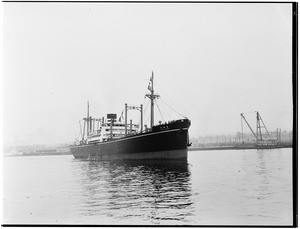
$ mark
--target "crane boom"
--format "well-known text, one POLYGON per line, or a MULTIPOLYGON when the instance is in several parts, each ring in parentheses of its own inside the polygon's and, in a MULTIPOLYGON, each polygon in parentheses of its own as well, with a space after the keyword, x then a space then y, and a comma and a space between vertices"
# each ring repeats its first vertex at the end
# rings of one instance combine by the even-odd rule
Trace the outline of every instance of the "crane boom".
POLYGON ((242 119, 243 118, 250 129, 256 140, 257 140, 257 137, 255 133, 247 121, 242 112, 241 115, 242 119))

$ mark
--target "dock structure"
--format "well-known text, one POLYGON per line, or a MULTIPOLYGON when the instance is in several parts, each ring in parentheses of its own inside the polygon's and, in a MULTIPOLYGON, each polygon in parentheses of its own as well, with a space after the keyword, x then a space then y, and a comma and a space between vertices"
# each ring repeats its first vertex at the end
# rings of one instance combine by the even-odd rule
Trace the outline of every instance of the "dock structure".
POLYGON ((252 128, 245 116, 244 113, 241 113, 241 132, 237 132, 237 136, 232 138, 231 134, 229 137, 229 142, 225 135, 219 136, 207 136, 199 143, 197 139, 194 139, 195 141, 193 145, 189 149, 189 151, 214 150, 236 150, 259 149, 268 149, 289 148, 293 148, 293 142, 291 137, 291 133, 288 134, 288 140, 285 132, 283 140, 281 134, 282 136, 281 129, 276 128, 276 131, 269 132, 259 112, 255 110, 256 118, 256 128, 252 128), (249 128, 251 133, 245 133, 244 130, 243 123, 246 123, 247 127, 249 128), (207 142, 207 138, 209 139, 207 142), (206 141, 203 140, 206 139, 206 141), (215 139, 215 141, 212 140, 215 139))
POLYGON ((212 146, 196 147, 192 147, 187 150, 191 151, 197 151, 216 150, 243 150, 258 149, 256 150, 263 149, 272 149, 287 148, 291 148, 293 147, 292 143, 284 143, 286 144, 281 144, 275 145, 277 144, 271 145, 263 145, 249 144, 241 145, 223 146, 212 146))

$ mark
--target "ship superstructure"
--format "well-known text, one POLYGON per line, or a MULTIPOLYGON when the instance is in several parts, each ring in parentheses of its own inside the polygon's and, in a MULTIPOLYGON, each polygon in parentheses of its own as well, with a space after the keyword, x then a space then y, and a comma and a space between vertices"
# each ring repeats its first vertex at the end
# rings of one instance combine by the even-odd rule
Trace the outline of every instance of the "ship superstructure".
MULTIPOLYGON (((86 141, 83 139, 80 144, 85 144, 83 143, 89 144, 96 143, 105 142, 118 139, 126 136, 125 124, 120 121, 116 121, 116 114, 108 114, 106 119, 102 118, 100 123, 97 124, 97 126, 96 130, 93 130, 87 133, 86 140, 86 141)), ((139 125, 130 123, 131 124, 127 125, 128 129, 128 135, 130 135, 137 134, 139 130, 139 125)), ((90 118, 92 121, 96 119, 94 119, 90 118)))

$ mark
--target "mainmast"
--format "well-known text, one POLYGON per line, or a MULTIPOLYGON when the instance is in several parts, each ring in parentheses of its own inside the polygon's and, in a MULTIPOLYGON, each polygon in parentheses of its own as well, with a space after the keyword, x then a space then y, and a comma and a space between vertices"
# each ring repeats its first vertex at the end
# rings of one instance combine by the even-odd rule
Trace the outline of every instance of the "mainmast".
POLYGON ((151 101, 151 111, 150 115, 151 119, 149 120, 151 120, 150 124, 151 128, 153 127, 154 123, 154 102, 156 98, 159 98, 159 95, 154 94, 154 85, 153 81, 154 77, 153 71, 152 70, 152 75, 150 79, 150 82, 148 86, 148 90, 150 91, 150 94, 146 94, 146 98, 147 96, 151 101))

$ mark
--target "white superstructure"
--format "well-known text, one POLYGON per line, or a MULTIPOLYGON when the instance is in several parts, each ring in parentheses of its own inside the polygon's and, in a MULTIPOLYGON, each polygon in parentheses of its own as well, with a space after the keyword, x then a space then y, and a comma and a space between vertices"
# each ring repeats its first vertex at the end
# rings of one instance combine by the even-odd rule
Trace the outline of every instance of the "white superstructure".
MULTIPOLYGON (((125 137, 125 124, 121 122, 112 122, 111 124, 111 120, 107 120, 107 122, 103 123, 101 123, 100 127, 94 131, 88 133, 87 139, 87 143, 91 143, 104 142, 110 140, 119 139, 117 138, 125 137)), ((139 130, 139 125, 135 124, 127 124, 127 135, 130 135, 137 134, 139 130)))

